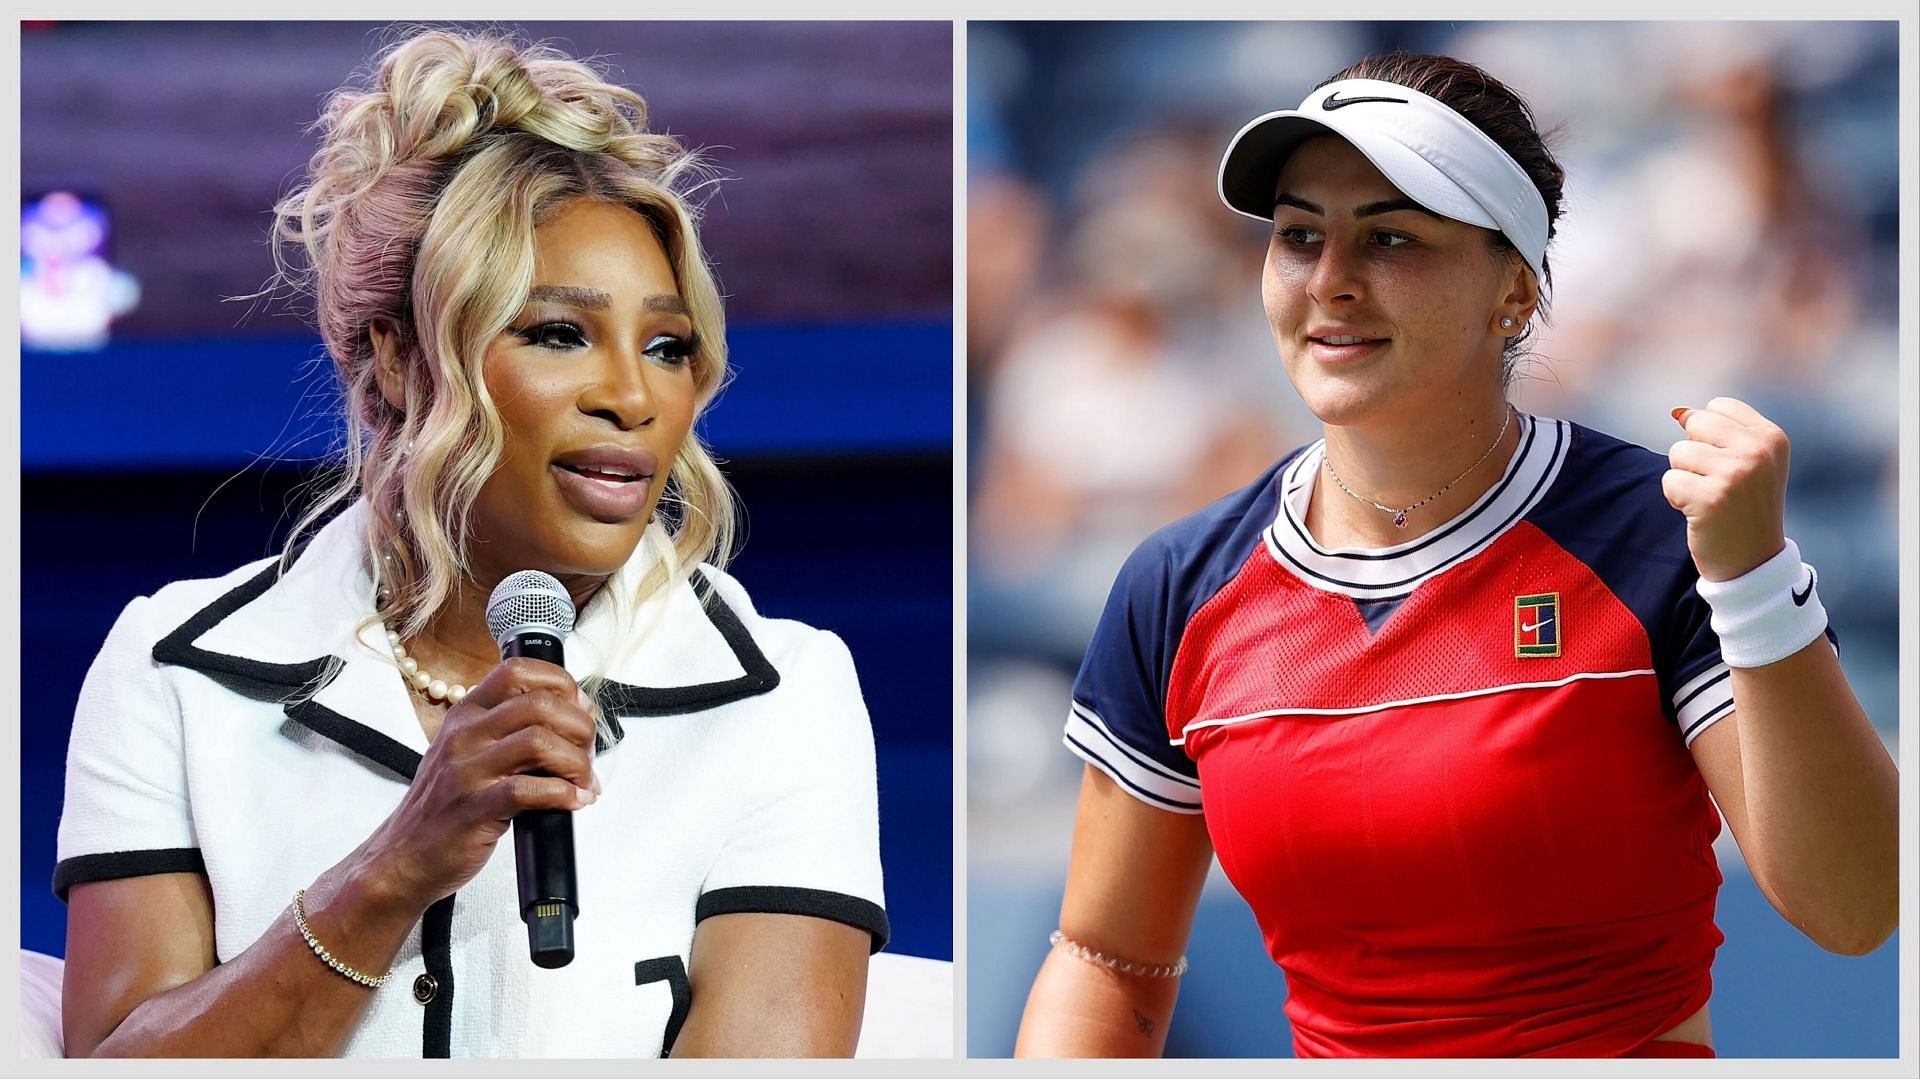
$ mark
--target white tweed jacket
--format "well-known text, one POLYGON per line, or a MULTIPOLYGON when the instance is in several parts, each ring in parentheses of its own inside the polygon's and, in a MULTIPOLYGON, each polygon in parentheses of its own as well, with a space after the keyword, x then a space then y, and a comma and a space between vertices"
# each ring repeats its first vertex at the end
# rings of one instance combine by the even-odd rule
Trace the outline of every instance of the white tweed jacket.
MULTIPOLYGON (((580 902, 574 962, 553 971, 532 966, 518 909, 512 841, 504 838, 479 876, 425 912, 345 1048, 350 1056, 656 1057, 670 1048, 689 1005, 686 963, 696 922, 718 913, 771 912, 821 916, 868 930, 876 952, 886 941, 872 732, 849 652, 834 634, 757 614, 735 579, 703 565, 690 581, 648 601, 632 624, 656 623, 640 647, 617 661, 597 699, 613 733, 597 749, 603 797, 574 815, 580 902)), ((176 582, 128 604, 87 674, 75 715, 58 840, 57 893, 88 882, 163 872, 202 872, 212 887, 219 958, 242 953, 312 880, 363 841, 397 806, 428 746, 405 687, 386 655, 381 626, 354 633, 373 612, 372 582, 364 567, 360 505, 323 527, 283 576, 270 558, 217 579, 176 582)), ((609 651, 613 597, 628 571, 585 610, 567 646, 567 667, 581 678, 609 651)))

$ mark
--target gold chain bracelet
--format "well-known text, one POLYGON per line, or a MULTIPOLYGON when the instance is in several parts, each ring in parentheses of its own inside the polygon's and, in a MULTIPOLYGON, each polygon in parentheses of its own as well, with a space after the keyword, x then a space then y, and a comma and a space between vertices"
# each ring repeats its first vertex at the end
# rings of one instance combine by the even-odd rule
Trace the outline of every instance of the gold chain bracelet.
POLYGON ((392 971, 376 976, 366 974, 336 959, 319 941, 310 929, 304 909, 304 888, 296 890, 293 902, 293 912, 296 924, 306 943, 316 956, 338 974, 358 984, 376 989, 385 985, 394 976, 392 971))

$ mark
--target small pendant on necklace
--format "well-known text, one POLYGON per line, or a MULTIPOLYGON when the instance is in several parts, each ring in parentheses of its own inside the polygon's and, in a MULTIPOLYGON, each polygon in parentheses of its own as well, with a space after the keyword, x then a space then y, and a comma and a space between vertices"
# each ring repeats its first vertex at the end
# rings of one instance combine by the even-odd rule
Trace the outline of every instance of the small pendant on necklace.
POLYGON ((1406 527, 1407 520, 1406 511, 1397 512, 1392 522, 1396 528, 1402 528, 1406 527))

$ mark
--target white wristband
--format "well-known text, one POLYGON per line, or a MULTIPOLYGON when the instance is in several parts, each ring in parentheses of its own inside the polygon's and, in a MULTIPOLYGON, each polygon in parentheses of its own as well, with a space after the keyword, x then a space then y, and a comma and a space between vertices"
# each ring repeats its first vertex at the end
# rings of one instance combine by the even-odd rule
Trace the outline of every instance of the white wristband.
POLYGON ((1801 561, 1797 545, 1789 538, 1781 552, 1739 578, 1718 582, 1698 579, 1696 589, 1712 610, 1711 625, 1720 640, 1722 657, 1731 668, 1762 667, 1793 655, 1826 631, 1829 617, 1815 591, 1817 573, 1801 561))

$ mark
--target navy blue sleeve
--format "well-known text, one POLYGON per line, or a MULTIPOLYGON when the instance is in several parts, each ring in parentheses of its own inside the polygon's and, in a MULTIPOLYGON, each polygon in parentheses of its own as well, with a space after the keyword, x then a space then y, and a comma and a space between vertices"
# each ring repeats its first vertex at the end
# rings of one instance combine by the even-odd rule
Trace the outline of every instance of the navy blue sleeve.
POLYGON ((1711 610, 1695 589, 1698 574, 1687 545, 1685 518, 1666 501, 1660 482, 1668 464, 1663 455, 1575 424, 1573 444, 1560 479, 1531 517, 1550 537, 1589 566, 1640 621, 1647 634, 1667 713, 1687 743, 1734 710, 1730 675, 1710 620, 1711 610))
MULTIPOLYGON (((1670 702, 1674 718, 1687 744, 1715 722, 1735 711, 1729 667, 1722 658, 1719 639, 1710 624, 1711 608, 1694 587, 1698 577, 1689 557, 1687 580, 1671 610, 1667 636, 1667 657, 1655 652, 1663 686, 1673 685, 1670 702)), ((1837 636, 1829 622, 1824 634, 1837 651, 1837 636)), ((1685 549, 1684 525, 1677 543, 1685 549)))
POLYGON ((1116 581, 1077 676, 1063 740, 1072 751, 1111 777, 1121 788, 1147 804, 1175 812, 1198 813, 1201 809, 1197 771, 1183 750, 1171 744, 1164 712, 1167 680, 1177 642, 1165 632, 1170 603, 1171 574, 1166 546, 1152 540, 1133 551, 1116 581))
POLYGON ((1568 457, 1550 494, 1531 517, 1555 541, 1586 564, 1634 615, 1645 630, 1666 713, 1688 741, 1731 710, 1731 687, 1705 602, 1692 587, 1698 576, 1686 545, 1684 517, 1667 503, 1659 483, 1667 462, 1652 451, 1575 424, 1568 457))
MULTIPOLYGON (((1666 648, 1656 651, 1655 660, 1663 688, 1669 690, 1669 705, 1684 740, 1688 744, 1711 724, 1734 711, 1729 670, 1721 656, 1718 638, 1710 624, 1711 610, 1692 585, 1699 578, 1691 569, 1670 610, 1666 648)), ((1684 548, 1684 526, 1680 542, 1684 548)))
POLYGON ((1064 740, 1067 746, 1139 800, 1162 809, 1186 813, 1202 812, 1196 765, 1173 741, 1165 711, 1173 663, 1190 616, 1232 578, 1256 547, 1278 508, 1276 478, 1297 450, 1245 488, 1157 532, 1133 552, 1119 574, 1076 679, 1064 740))

